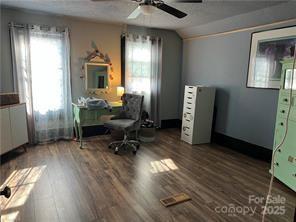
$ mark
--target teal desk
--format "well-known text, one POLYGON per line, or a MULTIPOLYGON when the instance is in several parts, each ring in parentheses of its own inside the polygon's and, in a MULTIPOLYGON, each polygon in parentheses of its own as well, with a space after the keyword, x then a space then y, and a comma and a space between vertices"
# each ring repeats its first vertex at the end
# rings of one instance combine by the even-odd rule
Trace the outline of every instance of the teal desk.
POLYGON ((84 148, 82 146, 82 133, 83 135, 82 127, 88 126, 103 125, 106 120, 111 115, 117 115, 120 111, 122 106, 122 102, 109 102, 110 106, 112 107, 112 111, 110 112, 109 110, 105 109, 88 109, 87 107, 78 105, 79 104, 72 103, 73 107, 74 128, 75 130, 76 137, 79 138, 80 142, 80 148, 84 148))

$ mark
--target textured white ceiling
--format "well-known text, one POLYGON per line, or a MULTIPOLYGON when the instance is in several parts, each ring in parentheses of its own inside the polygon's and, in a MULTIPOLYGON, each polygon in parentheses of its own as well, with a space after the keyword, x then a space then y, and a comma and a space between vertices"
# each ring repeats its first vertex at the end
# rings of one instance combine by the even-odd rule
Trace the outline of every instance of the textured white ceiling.
POLYGON ((233 0, 234 1, 224 0, 204 0, 204 2, 200 4, 196 3, 173 3, 172 0, 163 0, 168 4, 188 14, 189 15, 182 19, 178 19, 162 11, 157 9, 156 12, 149 16, 140 15, 137 19, 131 20, 125 18, 136 8, 138 4, 130 0, 109 0, 94 2, 90 0, 0 0, 2 5, 7 6, 32 10, 36 10, 61 15, 71 16, 105 22, 119 23, 169 29, 177 29, 201 25, 218 20, 268 7, 284 2, 282 1, 273 1, 275 0, 265 1, 233 0))

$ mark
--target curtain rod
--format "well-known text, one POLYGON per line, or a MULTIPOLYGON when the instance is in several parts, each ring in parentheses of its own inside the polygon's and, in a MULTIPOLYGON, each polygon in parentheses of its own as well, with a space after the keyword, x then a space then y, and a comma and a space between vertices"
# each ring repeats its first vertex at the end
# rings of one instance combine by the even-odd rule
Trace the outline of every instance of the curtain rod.
POLYGON ((146 35, 134 33, 130 33, 126 32, 127 33, 123 33, 122 32, 121 37, 126 37, 131 36, 137 39, 142 38, 140 37, 145 38, 150 38, 152 40, 162 39, 162 37, 149 35, 146 35))
MULTIPOLYGON (((22 28, 26 28, 33 29, 34 27, 34 25, 30 24, 23 24, 19 23, 9 22, 8 25, 9 27, 22 28)), ((59 31, 63 32, 64 31, 68 28, 66 27, 61 27, 53 26, 54 27, 59 31)), ((40 28, 50 29, 52 26, 48 25, 37 25, 41 27, 40 28)))

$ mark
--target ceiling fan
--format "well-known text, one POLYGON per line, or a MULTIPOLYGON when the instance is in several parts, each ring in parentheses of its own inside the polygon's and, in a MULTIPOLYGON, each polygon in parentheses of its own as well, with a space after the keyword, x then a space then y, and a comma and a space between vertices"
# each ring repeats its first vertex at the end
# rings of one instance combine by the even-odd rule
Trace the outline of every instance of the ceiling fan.
MULTIPOLYGON (((161 10, 178 18, 182 18, 186 16, 187 14, 177 9, 166 4, 165 4, 163 0, 130 0, 139 4, 139 6, 126 18, 129 19, 133 19, 137 18, 140 14, 149 15, 151 15, 155 10, 157 8, 161 10)), ((202 0, 167 0, 168 2, 187 3, 202 3, 202 0)), ((103 1, 101 0, 91 0, 94 1, 103 1)))

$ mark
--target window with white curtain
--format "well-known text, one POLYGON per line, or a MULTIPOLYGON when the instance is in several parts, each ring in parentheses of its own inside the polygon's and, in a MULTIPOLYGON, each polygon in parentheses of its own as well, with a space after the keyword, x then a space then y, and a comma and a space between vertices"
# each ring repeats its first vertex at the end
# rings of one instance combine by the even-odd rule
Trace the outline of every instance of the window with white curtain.
POLYGON ((150 90, 151 60, 151 42, 146 40, 138 40, 140 41, 130 42, 127 45, 128 48, 127 53, 128 68, 129 67, 128 71, 126 74, 126 80, 128 80, 126 84, 127 90, 131 92, 142 93, 147 96, 150 95, 150 90))
POLYGON ((144 110, 149 113, 150 117, 154 121, 157 126, 160 126, 160 109, 159 102, 160 98, 161 76, 162 50, 162 43, 161 38, 155 37, 145 36, 141 36, 129 34, 124 38, 126 39, 125 44, 125 65, 126 63, 125 72, 125 91, 128 93, 134 93, 144 95, 144 101, 143 105, 144 110))
POLYGON ((70 76, 69 60, 70 56, 69 39, 68 30, 63 31, 59 31, 54 27, 43 29, 39 26, 32 26, 16 27, 12 25, 10 29, 11 33, 11 39, 13 62, 13 71, 15 79, 15 89, 19 92, 21 102, 25 102, 27 107, 30 142, 35 143, 45 142, 62 138, 72 138, 73 130, 73 123, 72 116, 70 76))
POLYGON ((63 93, 63 58, 61 53, 63 45, 63 41, 59 36, 51 35, 46 36, 41 33, 36 32, 32 32, 30 39, 31 64, 32 80, 33 101, 34 107, 34 111, 40 113, 40 115, 44 115, 51 111, 55 111, 59 110, 63 108, 63 99, 61 96, 63 93))

